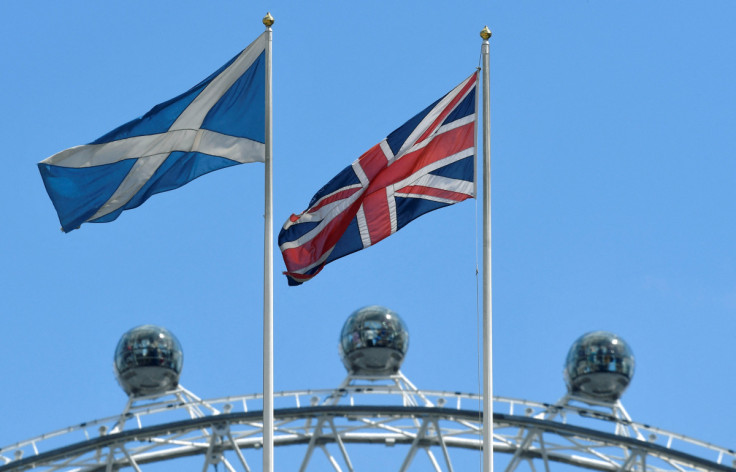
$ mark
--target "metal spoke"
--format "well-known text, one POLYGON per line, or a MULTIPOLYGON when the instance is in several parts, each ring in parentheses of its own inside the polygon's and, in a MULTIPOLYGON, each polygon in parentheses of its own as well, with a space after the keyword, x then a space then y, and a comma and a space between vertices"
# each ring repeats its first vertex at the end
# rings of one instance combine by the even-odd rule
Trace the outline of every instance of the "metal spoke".
MULTIPOLYGON (((263 441, 261 399, 259 395, 234 396, 204 401, 183 389, 162 397, 139 399, 126 405, 123 414, 90 421, 0 448, 0 472, 28 470, 70 472, 113 471, 125 467, 135 471, 146 470, 148 464, 196 456, 202 458, 204 472, 211 465, 223 464, 224 470, 250 472, 249 460, 258 462, 263 441)), ((357 445, 403 447, 400 462, 394 470, 408 470, 419 450, 424 450, 434 470, 452 472, 454 450, 480 451, 482 423, 477 395, 438 391, 421 391, 402 378, 396 378, 384 385, 360 385, 344 382, 339 389, 281 392, 274 395, 280 403, 275 410, 275 446, 301 447, 301 470, 306 471, 315 448, 322 450, 334 470, 350 472, 363 469, 350 449, 357 445), (463 405, 477 408, 462 409, 463 405)), ((510 456, 506 469, 553 472, 558 464, 609 472, 736 472, 734 451, 632 421, 620 405, 576 405, 571 397, 553 405, 499 397, 495 401, 493 451, 510 456)))

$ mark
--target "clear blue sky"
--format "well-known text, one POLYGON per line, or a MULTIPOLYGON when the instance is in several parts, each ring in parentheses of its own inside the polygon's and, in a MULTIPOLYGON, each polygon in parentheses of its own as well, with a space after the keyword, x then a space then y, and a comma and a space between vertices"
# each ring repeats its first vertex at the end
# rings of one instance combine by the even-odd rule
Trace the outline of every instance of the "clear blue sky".
MULTIPOLYGON (((630 343, 636 356, 636 375, 622 401, 635 420, 732 448, 736 447, 734 359, 736 323, 736 73, 733 1, 612 0, 485 2, 293 2, 259 1, 64 2, 27 0, 0 2, 0 80, 3 163, 0 186, 3 223, 0 272, 0 339, 0 446, 122 410, 126 398, 112 375, 112 353, 121 334, 144 322, 164 325, 176 334, 186 350, 181 384, 204 398, 261 391, 263 165, 247 164, 209 174, 176 191, 158 195, 111 223, 91 225, 63 235, 35 163, 67 147, 87 143, 204 79, 262 32, 261 19, 268 10, 274 15, 274 230, 292 213, 304 210, 313 193, 355 158, 473 72, 479 64, 482 26, 491 27, 493 201, 494 393, 552 403, 565 393, 561 367, 569 347, 580 334, 599 329, 614 331, 630 343)), ((337 355, 337 336, 344 320, 357 307, 380 303, 400 313, 411 331, 411 346, 402 370, 421 389, 480 391, 476 265, 480 235, 480 203, 472 200, 424 216, 379 245, 335 262, 302 287, 287 287, 279 252, 275 251, 275 390, 335 387, 346 375, 337 355)))

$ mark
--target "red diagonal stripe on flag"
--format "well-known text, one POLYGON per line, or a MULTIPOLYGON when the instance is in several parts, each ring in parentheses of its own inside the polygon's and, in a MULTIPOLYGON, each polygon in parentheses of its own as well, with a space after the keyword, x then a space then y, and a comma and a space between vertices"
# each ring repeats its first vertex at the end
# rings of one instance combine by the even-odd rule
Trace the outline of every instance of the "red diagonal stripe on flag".
POLYGON ((404 194, 423 195, 440 198, 441 199, 452 200, 458 202, 470 198, 469 194, 439 189, 434 187, 430 187, 418 185, 411 185, 402 188, 396 191, 396 195, 400 197, 404 194))
POLYGON ((317 211, 323 207, 331 203, 344 199, 348 198, 355 193, 363 189, 361 186, 352 188, 340 191, 333 194, 325 197, 312 207, 306 211, 309 213, 313 213, 317 211))
POLYGON ((473 74, 461 91, 455 97, 442 112, 440 115, 415 143, 421 142, 434 132, 454 109, 457 104, 463 99, 464 99, 466 94, 469 89, 475 86, 477 74, 473 74))
POLYGON ((333 248, 339 240, 356 214, 363 200, 359 198, 357 201, 334 218, 312 239, 297 247, 285 249, 282 252, 289 261, 291 270, 299 270, 312 264, 317 260, 321 258, 323 254, 333 248))
POLYGON ((371 193, 403 180, 425 167, 449 156, 474 146, 474 123, 471 122, 463 126, 453 129, 435 137, 428 145, 416 151, 406 154, 394 162, 376 177, 369 185, 367 192, 371 193))

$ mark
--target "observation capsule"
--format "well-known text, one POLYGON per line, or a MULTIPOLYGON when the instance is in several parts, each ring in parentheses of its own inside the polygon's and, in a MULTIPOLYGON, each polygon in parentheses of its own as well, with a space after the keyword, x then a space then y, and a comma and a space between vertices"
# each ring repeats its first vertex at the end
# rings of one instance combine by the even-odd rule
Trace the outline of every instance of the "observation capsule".
POLYGON ((397 373, 408 350, 409 334, 405 324, 399 315, 391 310, 381 306, 374 305, 362 308, 352 313, 345 322, 340 335, 339 350, 341 359, 349 373, 357 375, 382 376, 388 376, 397 373))
POLYGON ((165 328, 153 325, 142 325, 130 330, 123 335, 118 343, 115 353, 114 362, 114 367, 116 378, 126 393, 130 396, 140 396, 164 393, 177 387, 183 364, 183 351, 177 338, 165 328))
POLYGON ((634 355, 628 344, 621 338, 613 333, 602 331, 595 331, 583 335, 575 341, 568 353, 564 370, 564 377, 569 392, 574 395, 606 402, 614 402, 619 399, 633 378, 635 364, 634 355))

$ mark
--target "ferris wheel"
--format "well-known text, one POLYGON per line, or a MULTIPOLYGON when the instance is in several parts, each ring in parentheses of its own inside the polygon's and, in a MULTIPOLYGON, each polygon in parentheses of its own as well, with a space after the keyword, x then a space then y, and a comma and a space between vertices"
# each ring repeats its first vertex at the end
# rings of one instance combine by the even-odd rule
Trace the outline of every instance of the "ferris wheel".
MULTIPOLYGON (((274 393, 274 447, 294 452, 294 465, 282 470, 312 470, 357 471, 373 470, 360 451, 371 450, 371 458, 381 457, 382 470, 460 471, 458 456, 479 455, 483 442, 481 396, 460 392, 419 390, 399 369, 408 348, 408 331, 397 313, 377 305, 356 310, 344 323, 338 349, 349 374, 337 388, 274 393)), ((145 324, 122 335, 115 354, 115 373, 129 400, 120 414, 79 424, 0 448, 0 472, 34 470, 45 471, 194 470, 192 462, 203 470, 258 471, 263 440, 261 394, 231 396, 204 400, 177 383, 182 369, 182 349, 176 337, 164 328, 145 324)), ((494 396, 494 428, 493 447, 499 470, 514 471, 594 470, 603 471, 736 471, 736 452, 631 420, 619 399, 634 375, 634 356, 625 341, 614 334, 600 331, 582 335, 570 348, 564 369, 568 393, 554 404, 494 396)))

